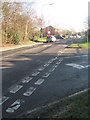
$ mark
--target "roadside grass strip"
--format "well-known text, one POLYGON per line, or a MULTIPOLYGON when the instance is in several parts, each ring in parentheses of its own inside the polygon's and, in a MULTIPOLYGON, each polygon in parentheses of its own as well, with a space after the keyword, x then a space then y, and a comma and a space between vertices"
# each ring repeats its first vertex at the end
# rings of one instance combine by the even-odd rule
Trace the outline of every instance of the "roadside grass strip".
POLYGON ((9 99, 9 97, 3 96, 1 100, 0 98, 0 105, 1 105, 9 99))
POLYGON ((15 93, 19 91, 23 86, 21 85, 14 85, 16 86, 12 86, 10 89, 10 93, 15 93))
POLYGON ((39 79, 35 82, 36 85, 40 85, 46 80, 42 79, 39 79))
POLYGON ((36 89, 37 88, 31 87, 22 95, 26 96, 30 96, 36 89))
POLYGON ((20 108, 21 105, 24 101, 20 99, 17 100, 12 104, 11 105, 7 110, 6 108, 6 112, 11 113, 13 113, 20 108))
POLYGON ((36 117, 43 118, 70 118, 75 119, 79 118, 77 119, 83 118, 87 119, 89 116, 88 111, 90 111, 90 106, 88 106, 88 101, 90 97, 90 90, 86 89, 85 90, 78 92, 72 95, 69 96, 71 97, 66 97, 51 103, 41 107, 33 110, 29 112, 28 113, 28 118, 38 118, 36 117))

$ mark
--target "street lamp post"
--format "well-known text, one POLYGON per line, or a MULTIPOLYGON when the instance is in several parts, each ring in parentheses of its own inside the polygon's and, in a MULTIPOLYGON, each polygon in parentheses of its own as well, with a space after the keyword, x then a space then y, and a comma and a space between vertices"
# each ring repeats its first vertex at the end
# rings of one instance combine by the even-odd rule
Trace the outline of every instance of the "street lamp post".
MULTIPOLYGON (((45 4, 41 7, 50 6, 54 4, 55 3, 51 3, 47 4, 45 6, 45 4)), ((43 41, 43 34, 42 27, 40 31, 41 33, 41 38, 43 41)), ((41 16, 43 16, 43 7, 41 10, 41 16)))

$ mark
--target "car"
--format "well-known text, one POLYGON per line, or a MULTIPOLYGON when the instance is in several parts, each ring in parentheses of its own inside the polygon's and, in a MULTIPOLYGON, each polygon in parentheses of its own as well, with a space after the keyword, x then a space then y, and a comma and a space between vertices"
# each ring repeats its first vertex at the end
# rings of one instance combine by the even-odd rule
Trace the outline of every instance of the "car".
POLYGON ((52 34, 51 36, 47 36, 47 42, 55 42, 56 40, 56 39, 52 34))
POLYGON ((56 39, 63 39, 65 38, 59 35, 56 35, 56 39))

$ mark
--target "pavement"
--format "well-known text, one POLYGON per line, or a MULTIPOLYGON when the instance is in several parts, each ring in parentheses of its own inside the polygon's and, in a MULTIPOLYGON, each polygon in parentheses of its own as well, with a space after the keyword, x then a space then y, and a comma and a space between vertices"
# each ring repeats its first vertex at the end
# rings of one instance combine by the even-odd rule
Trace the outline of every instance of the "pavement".
POLYGON ((40 44, 44 44, 42 43, 31 43, 28 45, 17 45, 13 46, 3 47, 0 48, 0 52, 9 51, 7 50, 12 50, 20 48, 29 47, 33 47, 40 44))

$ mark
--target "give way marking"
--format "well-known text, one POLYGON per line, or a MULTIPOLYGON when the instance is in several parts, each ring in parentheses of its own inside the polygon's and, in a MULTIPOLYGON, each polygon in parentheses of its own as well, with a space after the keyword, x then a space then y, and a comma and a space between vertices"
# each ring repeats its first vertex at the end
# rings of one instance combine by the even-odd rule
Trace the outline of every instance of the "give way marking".
POLYGON ((65 65, 71 66, 78 69, 83 69, 89 67, 90 65, 81 65, 74 63, 69 63, 65 65))

